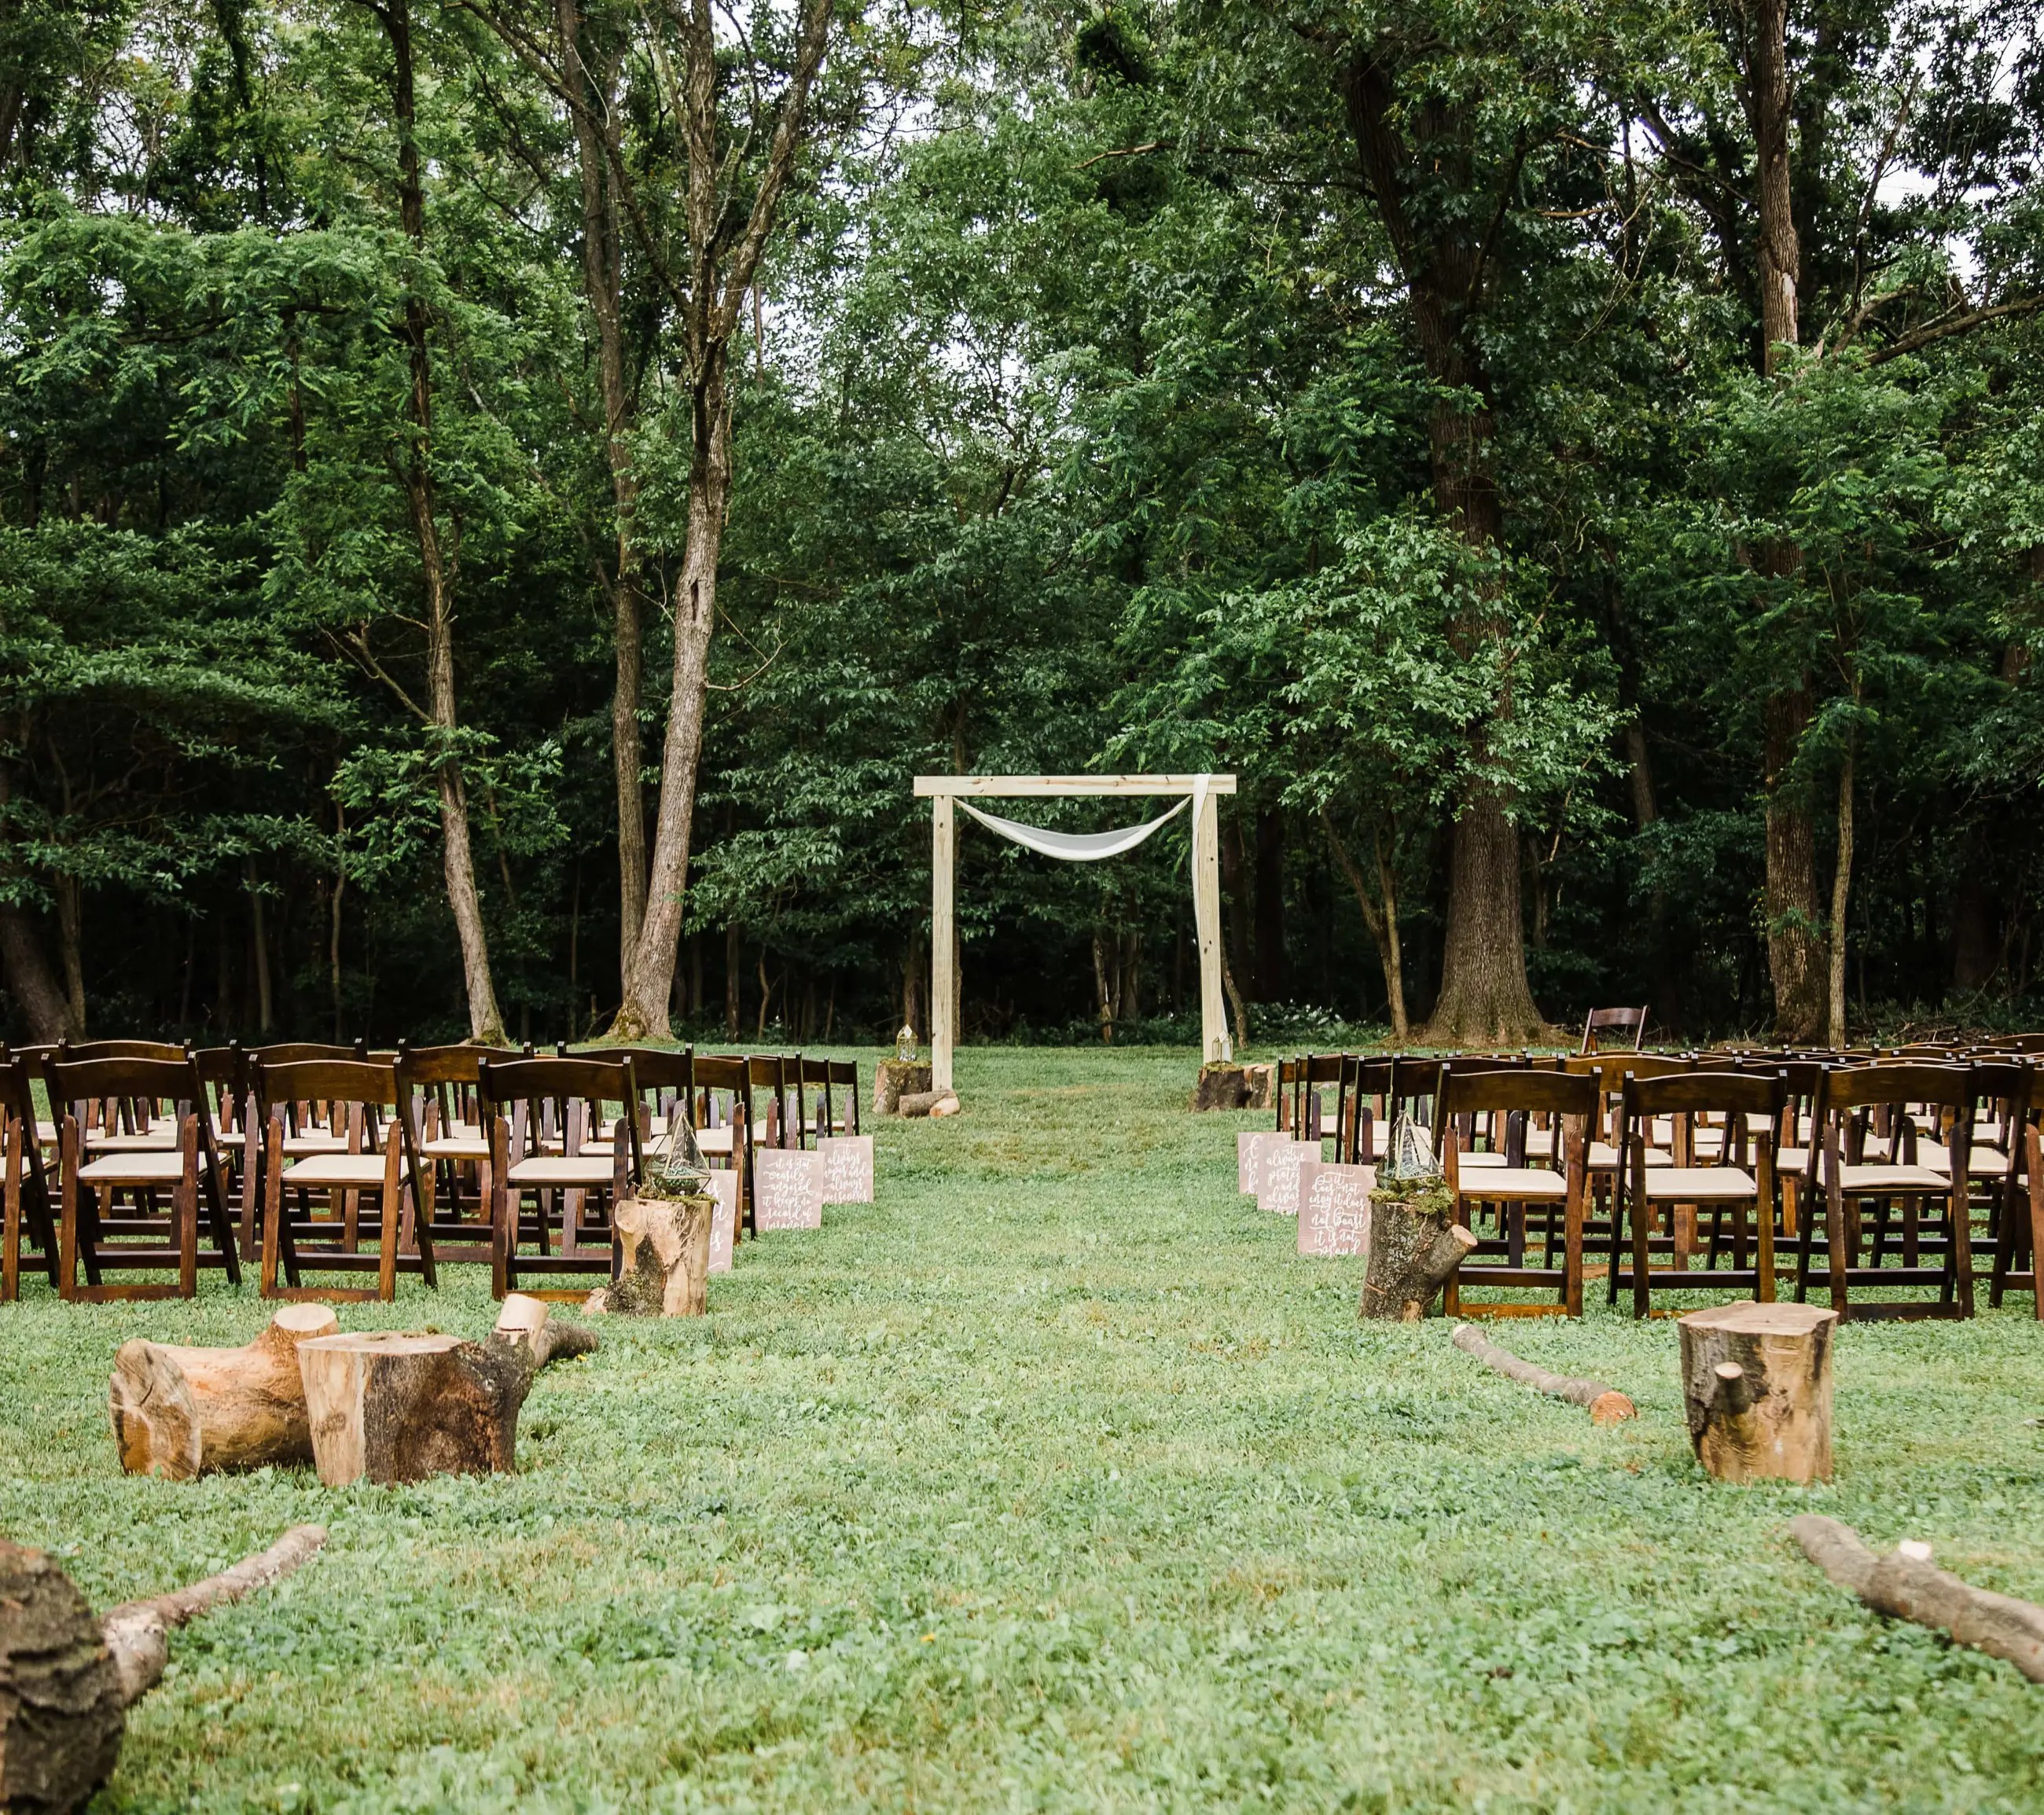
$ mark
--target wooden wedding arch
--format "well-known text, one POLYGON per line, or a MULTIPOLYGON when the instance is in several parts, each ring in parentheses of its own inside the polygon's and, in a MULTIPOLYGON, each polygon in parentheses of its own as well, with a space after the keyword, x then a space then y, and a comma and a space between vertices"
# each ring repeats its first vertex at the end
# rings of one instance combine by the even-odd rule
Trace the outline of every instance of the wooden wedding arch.
POLYGON ((978 799, 1037 796, 1189 796, 1193 803, 1193 873, 1194 911, 1200 966, 1203 1063, 1232 1057, 1227 1028, 1221 969, 1218 843, 1215 796, 1237 792, 1234 773, 1208 775, 919 776, 914 780, 914 795, 932 800, 932 886, 931 1027, 933 1086, 939 1090, 951 1088, 955 1038, 956 984, 954 900, 956 838, 954 802, 961 796, 978 799))

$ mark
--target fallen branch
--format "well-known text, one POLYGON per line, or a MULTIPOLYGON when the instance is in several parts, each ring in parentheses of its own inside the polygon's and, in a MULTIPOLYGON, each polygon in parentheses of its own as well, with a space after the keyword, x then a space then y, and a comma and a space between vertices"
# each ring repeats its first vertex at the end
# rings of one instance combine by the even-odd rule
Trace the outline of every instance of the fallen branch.
POLYGON ((1594 1425, 1608 1426, 1637 1417, 1636 1406, 1627 1396, 1595 1380, 1556 1374, 1523 1360, 1487 1340, 1473 1324, 1458 1325, 1451 1337, 1453 1345, 1488 1367, 1546 1395, 1566 1400, 1587 1410, 1594 1425))
POLYGON ((290 1574, 320 1549, 328 1534, 317 1525, 300 1525, 290 1530, 271 1548, 182 1591, 124 1605, 95 1620, 86 1598, 53 1560, 42 1552, 0 1541, 0 1808, 60 1814, 82 1807, 113 1771, 124 1732, 126 1710, 159 1681, 167 1661, 167 1630, 290 1574))
POLYGON ((167 1658, 167 1631, 217 1607, 240 1600, 255 1591, 292 1574, 323 1546, 328 1533, 317 1524, 294 1526, 267 1550, 248 1557, 225 1571, 172 1593, 121 1605, 102 1617, 102 1631, 120 1676, 124 1702, 131 1706, 159 1680, 167 1658))
POLYGON ((1850 1527, 1822 1515, 1803 1514, 1792 1520, 1790 1529, 1805 1553, 1834 1583, 1854 1592, 1872 1610, 1946 1633, 1954 1641, 2004 1659, 2033 1681, 2044 1682, 2044 1606, 1973 1587, 1934 1565, 1929 1544, 1906 1541, 1886 1556, 1877 1556, 1850 1527))

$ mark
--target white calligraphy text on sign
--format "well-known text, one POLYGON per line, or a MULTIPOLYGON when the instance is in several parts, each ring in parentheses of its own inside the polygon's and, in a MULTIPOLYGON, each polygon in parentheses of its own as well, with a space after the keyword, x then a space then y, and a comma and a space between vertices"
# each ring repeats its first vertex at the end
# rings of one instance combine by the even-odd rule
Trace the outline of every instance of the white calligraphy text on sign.
POLYGON ((1368 1253, 1371 1220, 1370 1195, 1377 1183, 1374 1167, 1329 1164, 1310 1161, 1298 1170, 1298 1253, 1308 1256, 1363 1257, 1368 1253))

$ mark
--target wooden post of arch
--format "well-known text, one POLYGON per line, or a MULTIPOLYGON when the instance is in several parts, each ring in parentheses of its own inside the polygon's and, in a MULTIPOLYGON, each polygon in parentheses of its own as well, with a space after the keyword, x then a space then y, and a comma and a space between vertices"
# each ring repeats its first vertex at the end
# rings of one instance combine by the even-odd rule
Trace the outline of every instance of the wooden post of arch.
POLYGON ((924 776, 914 778, 914 794, 932 801, 932 907, 930 1013, 933 1087, 940 1091, 952 1088, 957 991, 954 899, 956 833, 954 802, 959 796, 980 799, 1032 796, 1195 796, 1192 843, 1193 900, 1200 967, 1203 1063, 1231 1057, 1222 980, 1216 796, 1237 792, 1233 773, 1206 776, 1204 797, 1200 797, 1200 776, 1168 775, 992 777, 924 776))

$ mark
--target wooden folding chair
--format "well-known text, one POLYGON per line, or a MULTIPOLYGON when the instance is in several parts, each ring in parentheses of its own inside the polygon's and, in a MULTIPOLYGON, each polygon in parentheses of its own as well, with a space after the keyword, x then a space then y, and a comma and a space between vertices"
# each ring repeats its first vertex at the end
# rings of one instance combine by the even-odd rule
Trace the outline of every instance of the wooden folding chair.
POLYGON ((1969 1221, 1970 1148, 1977 1094, 1972 1067, 1911 1062, 1834 1069, 1825 1076, 1819 1115, 1823 1215, 1806 1214, 1798 1244, 1797 1297, 1806 1299, 1819 1248, 1834 1309, 1847 1318, 1971 1318, 1974 1294, 1969 1221), (1919 1151, 1919 1117, 1931 1121, 1931 1140, 1949 1116, 1950 1138, 1942 1169, 1919 1151), (1935 1299, 1854 1299, 1854 1291, 1936 1285, 1935 1299), (1893 1235, 1900 1265, 1885 1265, 1893 1235), (1870 1255, 1865 1211, 1874 1208, 1870 1255), (1941 1207, 1926 1225, 1925 1206, 1941 1207), (1890 1224, 1899 1204, 1900 1225, 1890 1224))
POLYGON ((1334 1129, 1339 1130, 1345 1119, 1346 1099, 1342 1090, 1347 1077, 1345 1056, 1339 1053, 1306 1054, 1293 1062, 1289 1071, 1290 1102, 1289 1110, 1281 1116, 1280 1126, 1292 1132, 1295 1139, 1317 1142, 1327 1134, 1321 1088, 1330 1084, 1336 1086, 1337 1099, 1334 1129))
POLYGON ((1393 1059, 1365 1059, 1358 1055, 1347 1055, 1340 1098, 1344 1113, 1338 1118, 1337 1162, 1352 1165, 1374 1165, 1382 1156, 1388 1133, 1396 1063, 1393 1059))
POLYGON ((856 1061, 832 1061, 824 1063, 824 1105, 826 1133, 857 1135, 861 1132, 859 1067, 856 1061), (843 1090, 845 1107, 841 1113, 835 1108, 834 1092, 843 1090))
POLYGON ((1477 1244, 1449 1279, 1442 1308, 1449 1317, 1581 1317, 1583 1313, 1583 1223, 1590 1122, 1596 1112, 1596 1079, 1516 1065, 1486 1071, 1443 1065, 1435 1096, 1443 1170, 1454 1199, 1454 1220, 1478 1234, 1477 1244), (1551 1117, 1560 1135, 1561 1169, 1528 1164, 1524 1149, 1526 1126, 1534 1115, 1551 1117), (1553 1305, 1470 1299, 1466 1292, 1477 1286, 1545 1286, 1558 1295, 1553 1305), (1528 1224, 1536 1222, 1544 1243, 1543 1265, 1527 1264, 1528 1224), (1474 1212, 1488 1205, 1496 1218, 1489 1233, 1477 1230, 1474 1212), (1494 1143, 1481 1154, 1471 1143, 1481 1138, 1494 1143), (1554 1264, 1558 1238, 1562 1264, 1554 1264))
POLYGON ((60 1200, 57 1287, 61 1298, 91 1302, 195 1295, 199 1266, 220 1266, 238 1284, 240 1268, 203 1086, 188 1053, 175 1058, 121 1057, 74 1061, 61 1048, 46 1065, 46 1079, 58 1124, 60 1200), (106 1284, 102 1276, 109 1269, 175 1269, 177 1284, 106 1284), (202 1253, 198 1231, 203 1200, 213 1240, 213 1249, 202 1253), (117 1200, 125 1194, 130 1203, 117 1213, 117 1200), (81 1264, 87 1283, 77 1284, 81 1264))
POLYGON ((428 1047, 400 1046, 394 1061, 418 1137, 418 1150, 425 1192, 425 1220, 437 1261, 494 1264, 495 1247, 487 1180, 490 1148, 479 1097, 480 1061, 486 1056, 498 1060, 518 1057, 517 1052, 463 1043, 428 1047))
POLYGON ((27 1061, 15 1054, 0 1055, 0 1196, 4 1196, 4 1218, 0 1220, 0 1302, 15 1303, 18 1296, 24 1227, 42 1258, 44 1268, 53 1287, 60 1284, 54 1203, 37 1130, 32 1075, 27 1061))
POLYGON ((1649 1010, 1644 1007, 1611 1007, 1591 1009, 1585 1019, 1580 1053, 1586 1055, 1604 1049, 1607 1037, 1623 1045, 1630 1041, 1626 1049, 1636 1053, 1641 1049, 1649 1010))
POLYGON ((699 1150, 710 1167, 728 1166, 738 1172, 738 1234, 756 1234, 752 1172, 753 1143, 750 1126, 751 1066, 743 1057, 691 1054, 693 1122, 699 1150))
POLYGON ((489 1183, 494 1241, 493 1291, 501 1299, 514 1290, 539 1298, 571 1302, 586 1295, 586 1288, 537 1288, 524 1283, 528 1273, 615 1276, 620 1257, 612 1219, 615 1207, 635 1190, 644 1171, 636 1084, 631 1057, 494 1059, 485 1054, 478 1066, 478 1091, 490 1146, 489 1183), (620 1112, 605 1133, 605 1107, 615 1103, 620 1112))
POLYGON ((394 1062, 320 1059, 272 1064, 256 1057, 250 1068, 263 1138, 262 1292, 266 1298, 338 1301, 394 1301, 398 1272, 417 1272, 428 1287, 437 1287, 434 1249, 408 1088, 394 1062), (323 1107, 339 1145, 293 1154, 288 1131, 292 1111, 313 1104, 323 1107), (305 1272, 359 1273, 374 1270, 375 1287, 305 1287, 305 1272), (314 1196, 325 1199, 324 1214, 312 1207, 314 1196))
POLYGON ((799 1146, 799 1138, 791 1138, 787 1088, 787 1060, 781 1055, 749 1055, 745 1061, 747 1069, 747 1119, 755 1145, 766 1145, 784 1148, 799 1146), (758 1111, 753 1093, 763 1093, 766 1105, 764 1115, 758 1111))
POLYGON ((1744 1286, 1759 1303, 1775 1299, 1775 1134, 1785 1092, 1780 1076, 1727 1070, 1625 1079, 1619 1110, 1620 1198, 1611 1232, 1608 1300, 1616 1303, 1621 1284, 1630 1284, 1635 1318, 1649 1315, 1654 1291, 1744 1286), (1714 1216, 1705 1271, 1695 1270, 1697 1212, 1708 1204, 1714 1216), (1646 1157, 1664 1138, 1669 1164, 1650 1166, 1646 1157), (1716 1265, 1727 1249, 1723 1218, 1730 1212, 1729 1268, 1716 1265), (1673 1264, 1657 1270, 1651 1261, 1656 1249, 1668 1254, 1673 1264), (1699 1138, 1708 1131, 1721 1137, 1708 1143, 1699 1138))

